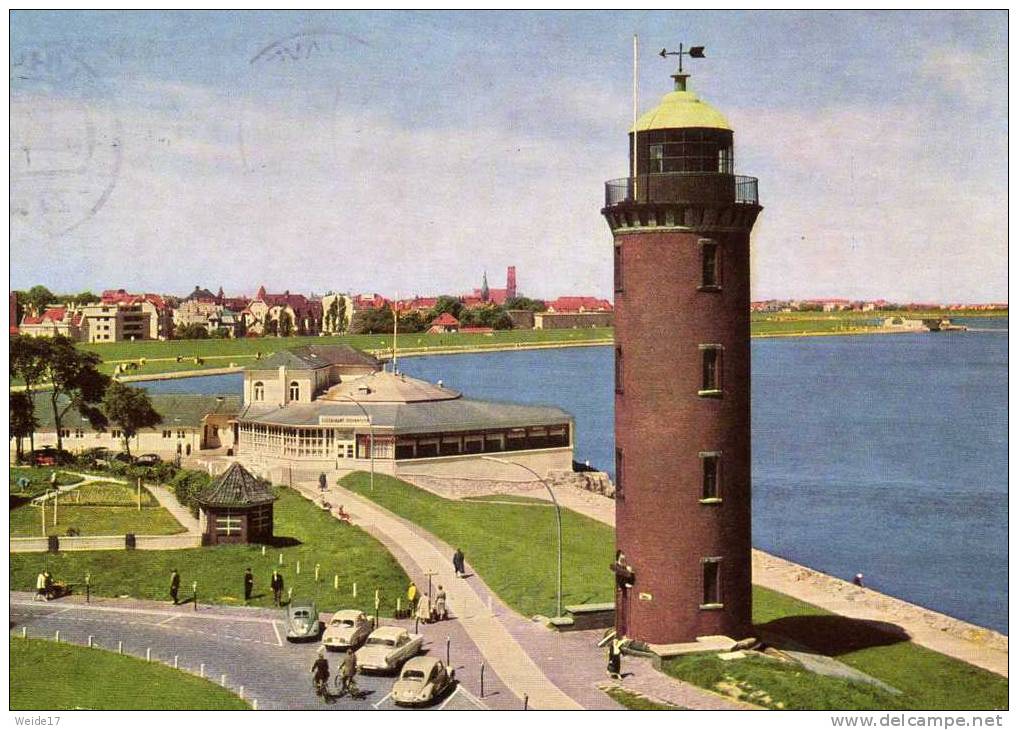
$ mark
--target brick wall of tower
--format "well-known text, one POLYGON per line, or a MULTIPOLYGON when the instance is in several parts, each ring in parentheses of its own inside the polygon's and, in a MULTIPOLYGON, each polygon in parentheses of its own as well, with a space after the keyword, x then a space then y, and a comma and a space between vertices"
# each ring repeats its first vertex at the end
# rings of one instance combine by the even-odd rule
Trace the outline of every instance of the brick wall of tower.
POLYGON ((636 573, 636 584, 619 597, 627 603, 618 611, 628 636, 652 643, 672 643, 712 634, 745 637, 751 625, 750 423, 749 232, 688 231, 650 228, 615 230, 615 244, 622 246, 622 291, 615 294, 615 338, 622 355, 622 393, 616 395, 616 444, 623 452, 623 498, 616 501, 617 543, 636 573), (721 373, 722 397, 698 396, 702 374, 701 343, 723 346, 721 373), (721 557, 722 608, 701 609, 703 570, 700 558, 721 557), (720 251, 720 292, 697 291, 701 281, 701 239, 716 240, 720 251), (720 504, 702 504, 703 473, 700 452, 721 452, 720 504))

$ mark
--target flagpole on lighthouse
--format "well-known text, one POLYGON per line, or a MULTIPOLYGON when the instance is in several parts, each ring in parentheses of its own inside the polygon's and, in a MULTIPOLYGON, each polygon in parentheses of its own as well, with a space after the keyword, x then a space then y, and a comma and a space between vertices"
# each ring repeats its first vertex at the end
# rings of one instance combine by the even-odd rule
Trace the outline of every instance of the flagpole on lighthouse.
POLYGON ((631 155, 631 176, 633 180, 633 198, 635 202, 638 198, 637 192, 637 157, 638 153, 637 140, 638 96, 638 65, 639 47, 638 34, 634 33, 633 40, 633 139, 633 145, 631 155))

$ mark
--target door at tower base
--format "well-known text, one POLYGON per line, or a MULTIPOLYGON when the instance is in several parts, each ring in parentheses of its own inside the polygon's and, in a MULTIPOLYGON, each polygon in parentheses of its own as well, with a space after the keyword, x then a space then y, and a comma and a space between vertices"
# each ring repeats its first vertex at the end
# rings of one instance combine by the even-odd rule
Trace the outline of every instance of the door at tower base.
POLYGON ((676 89, 640 119, 630 137, 631 159, 636 159, 636 176, 606 183, 604 215, 614 237, 615 296, 616 522, 617 547, 636 578, 631 584, 616 584, 618 633, 651 644, 685 643, 707 634, 743 638, 751 631, 751 538, 749 260, 750 231, 760 210, 755 179, 734 175, 733 134, 724 116, 686 90, 686 76, 675 75, 676 89))

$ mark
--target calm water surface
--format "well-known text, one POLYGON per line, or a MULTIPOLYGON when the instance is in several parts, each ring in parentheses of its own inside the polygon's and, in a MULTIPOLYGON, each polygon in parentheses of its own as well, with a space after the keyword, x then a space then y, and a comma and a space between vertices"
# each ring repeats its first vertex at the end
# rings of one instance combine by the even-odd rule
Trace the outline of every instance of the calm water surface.
MULTIPOLYGON (((863 571, 870 587, 1007 633, 1007 319, 983 319, 965 322, 988 332, 765 339, 753 340, 753 525, 755 546, 827 573, 847 577, 863 571)), ((612 348, 592 347, 402 359, 400 369, 413 376, 442 381, 472 397, 561 406, 576 417, 576 459, 610 472, 613 468, 613 427, 612 348)), ((152 392, 239 392, 241 374, 147 383, 152 392)))

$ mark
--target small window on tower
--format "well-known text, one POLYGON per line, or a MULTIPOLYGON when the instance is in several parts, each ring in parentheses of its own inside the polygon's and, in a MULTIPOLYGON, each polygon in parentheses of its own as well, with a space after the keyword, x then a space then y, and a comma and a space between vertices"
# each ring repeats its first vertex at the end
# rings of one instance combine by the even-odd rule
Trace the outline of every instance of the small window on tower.
POLYGON ((720 452, 701 452, 699 455, 701 460, 702 468, 702 491, 701 502, 709 504, 721 502, 720 491, 720 452))
POLYGON ((621 346, 616 346, 615 351, 615 392, 619 394, 623 393, 623 355, 621 346))
POLYGON ((701 608, 722 608, 721 575, 721 557, 708 557, 702 559, 703 580, 702 584, 703 590, 701 608))
POLYGON ((623 450, 620 448, 615 448, 615 499, 624 499, 624 467, 623 450))
POLYGON ((664 144, 656 144, 649 147, 649 172, 654 173, 659 173, 664 172, 664 144))
POLYGON ((697 394, 703 396, 720 396, 722 392, 721 373, 723 346, 716 344, 700 345, 702 361, 702 378, 701 387, 697 394))
POLYGON ((618 293, 623 291, 623 254, 621 245, 614 245, 614 291, 618 293))
POLYGON ((700 291, 720 291, 720 275, 719 246, 714 240, 704 239, 700 241, 701 265, 701 282, 699 287, 700 291))

